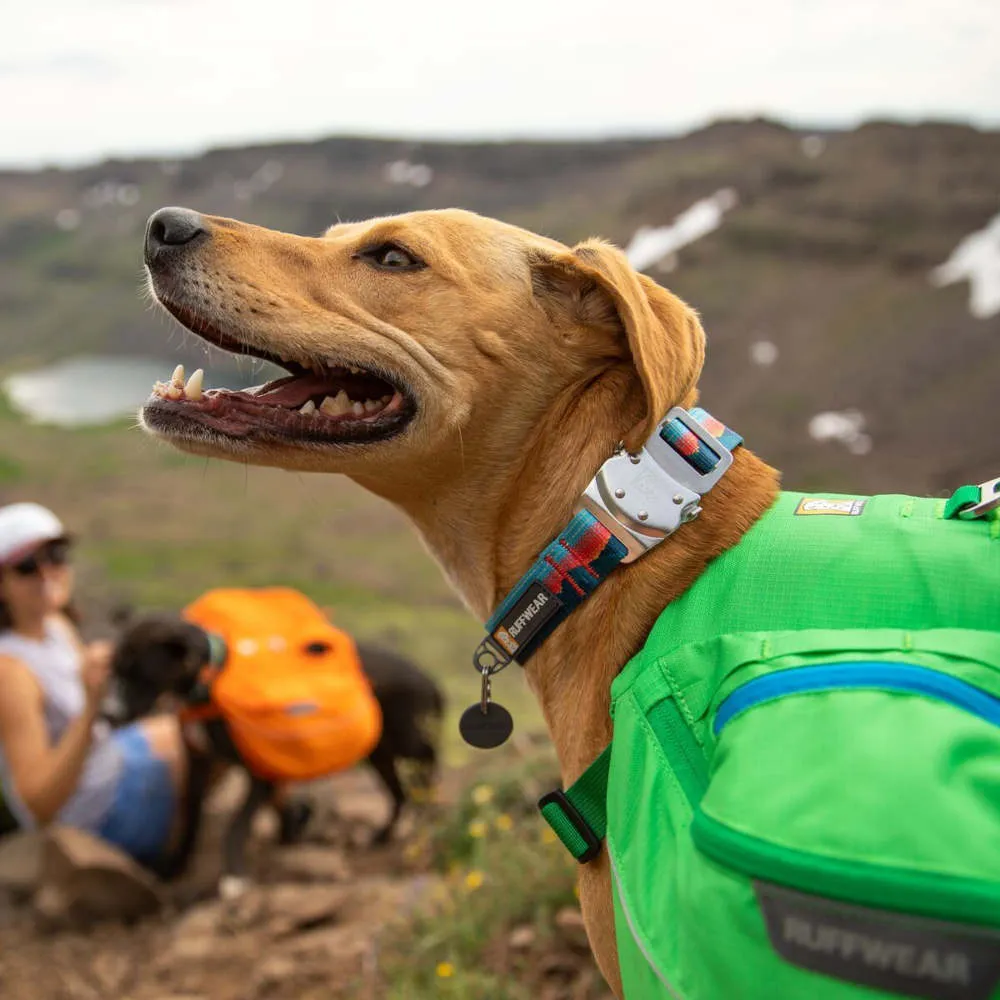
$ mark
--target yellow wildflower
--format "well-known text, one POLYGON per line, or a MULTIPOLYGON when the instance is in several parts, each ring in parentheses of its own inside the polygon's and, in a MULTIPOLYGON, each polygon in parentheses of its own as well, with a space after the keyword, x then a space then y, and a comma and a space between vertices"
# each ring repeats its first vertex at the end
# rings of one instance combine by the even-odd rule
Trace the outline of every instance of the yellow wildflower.
POLYGON ((455 969, 452 963, 448 962, 440 962, 436 968, 436 973, 439 978, 450 978, 454 975, 455 969))
POLYGON ((486 784, 482 784, 475 787, 472 792, 471 797, 473 802, 478 806, 482 806, 487 804, 492 801, 494 795, 494 791, 492 787, 486 784))
POLYGON ((475 820, 470 822, 468 828, 468 833, 470 837, 477 839, 485 837, 488 829, 487 824, 481 820, 475 820))
POLYGON ((497 816, 495 823, 497 829, 505 832, 511 830, 514 824, 511 816, 505 813, 497 816))
POLYGON ((551 827, 545 826, 542 830, 541 839, 544 844, 553 844, 558 841, 558 837, 551 827))
POLYGON ((466 876, 464 881, 466 888, 470 891, 474 891, 482 886, 484 881, 484 876, 482 872, 477 870, 471 870, 466 876))

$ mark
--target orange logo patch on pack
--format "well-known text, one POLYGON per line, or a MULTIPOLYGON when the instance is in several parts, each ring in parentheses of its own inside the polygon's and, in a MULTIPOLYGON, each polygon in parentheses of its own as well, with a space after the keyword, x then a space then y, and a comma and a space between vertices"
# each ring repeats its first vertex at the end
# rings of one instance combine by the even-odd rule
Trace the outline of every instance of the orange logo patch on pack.
POLYGON ((859 516, 863 511, 868 499, 830 499, 815 497, 804 497, 799 503, 794 512, 795 515, 826 515, 859 516))

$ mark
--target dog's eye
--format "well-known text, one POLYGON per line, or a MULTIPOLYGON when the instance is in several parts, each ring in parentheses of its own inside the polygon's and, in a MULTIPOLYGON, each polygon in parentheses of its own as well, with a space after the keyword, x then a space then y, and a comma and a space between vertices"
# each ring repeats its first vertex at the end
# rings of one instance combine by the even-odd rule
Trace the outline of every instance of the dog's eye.
POLYGON ((410 252, 396 243, 386 242, 357 252, 352 256, 383 270, 412 271, 424 268, 426 264, 410 252))

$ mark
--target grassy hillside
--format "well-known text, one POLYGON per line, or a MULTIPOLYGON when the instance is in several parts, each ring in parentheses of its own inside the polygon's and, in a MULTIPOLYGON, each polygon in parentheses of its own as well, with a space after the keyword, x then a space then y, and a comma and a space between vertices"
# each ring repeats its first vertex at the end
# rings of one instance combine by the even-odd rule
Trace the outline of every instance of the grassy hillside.
MULTIPOLYGON (((1000 208, 1000 135, 957 126, 872 124, 804 146, 802 134, 770 122, 721 124, 670 140, 596 143, 443 144, 346 139, 219 150, 183 162, 113 161, 82 169, 0 174, 0 373, 60 357, 100 351, 162 356, 165 372, 176 360, 199 364, 204 350, 144 304, 140 295, 142 228, 148 213, 163 204, 181 204, 294 232, 316 235, 333 220, 454 204, 501 217, 570 242, 597 233, 625 245, 640 225, 666 225, 695 201, 730 186, 740 198, 719 229, 680 252, 675 270, 652 273, 700 310, 710 338, 703 402, 744 433, 750 446, 784 470, 787 485, 815 489, 943 493, 962 481, 983 479, 1000 470, 1000 440, 990 434, 1000 381, 1000 318, 976 319, 969 314, 967 285, 933 288, 927 276, 967 233, 983 226, 1000 208), (810 439, 807 422, 819 410, 862 410, 873 445, 869 455, 810 439), (772 341, 779 354, 769 368, 751 363, 750 346, 758 340, 772 341), (421 177, 408 168, 391 168, 398 160, 431 168, 421 177)), ((345 481, 186 459, 152 443, 127 423, 85 432, 26 426, 5 412, 0 419, 0 501, 32 496, 55 506, 81 535, 84 592, 97 617, 116 600, 176 608, 214 583, 291 583, 335 608, 336 619, 365 635, 380 635, 413 652, 450 681, 457 710, 476 694, 468 657, 479 632, 399 514, 345 481)), ((515 706, 530 703, 517 676, 498 682, 498 696, 515 706)), ((537 725, 537 715, 524 708, 525 725, 537 725)))

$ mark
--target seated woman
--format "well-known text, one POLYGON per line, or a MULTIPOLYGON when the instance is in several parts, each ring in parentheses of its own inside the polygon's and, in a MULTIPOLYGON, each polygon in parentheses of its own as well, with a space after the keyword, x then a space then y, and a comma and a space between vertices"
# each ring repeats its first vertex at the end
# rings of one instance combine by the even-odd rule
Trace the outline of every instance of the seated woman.
POLYGON ((21 828, 31 828, 56 823, 85 829, 113 843, 143 863, 152 864, 166 852, 174 832, 187 775, 179 725, 173 716, 155 716, 113 732, 98 715, 109 676, 111 645, 105 642, 84 645, 71 618, 73 575, 68 559, 70 544, 60 520, 48 509, 29 502, 0 507, 0 786, 2 797, 21 828))

